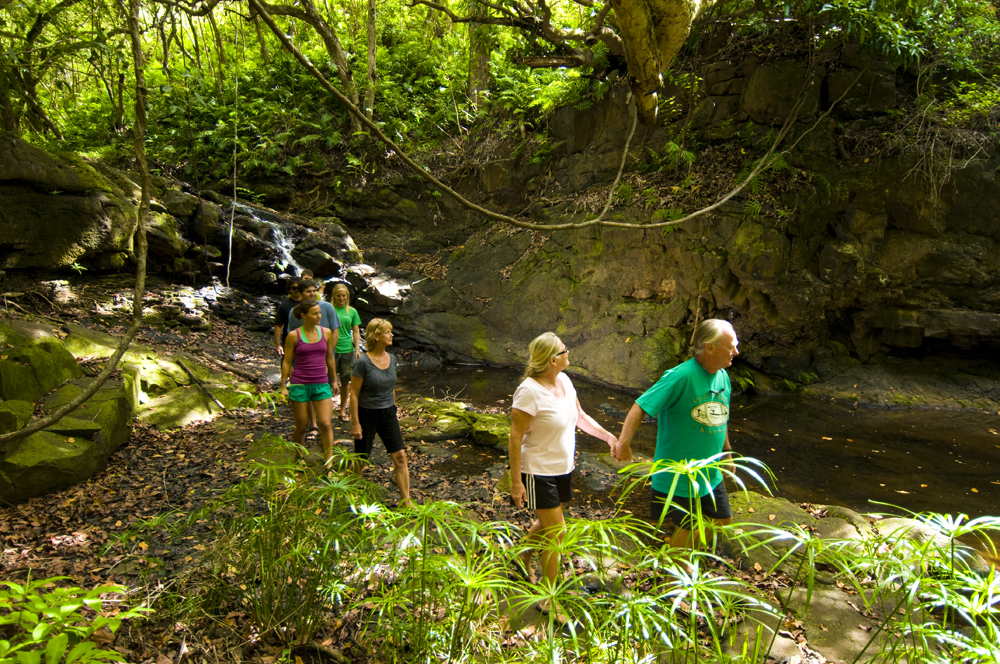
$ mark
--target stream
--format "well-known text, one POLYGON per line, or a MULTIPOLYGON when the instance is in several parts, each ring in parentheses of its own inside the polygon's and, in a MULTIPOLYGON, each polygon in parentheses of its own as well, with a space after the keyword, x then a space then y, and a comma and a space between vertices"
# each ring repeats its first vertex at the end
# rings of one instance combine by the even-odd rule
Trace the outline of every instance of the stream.
MULTIPOLYGON (((849 405, 790 395, 733 400, 729 427, 734 451, 763 461, 776 476, 771 485, 775 495, 797 502, 843 505, 859 512, 933 512, 979 516, 1000 514, 1000 417, 975 413, 933 409, 893 410, 855 409, 849 405)), ((508 409, 512 393, 520 379, 516 371, 493 368, 452 367, 423 371, 411 367, 400 370, 399 391, 463 401, 478 408, 508 409)), ((607 429, 617 434, 635 395, 573 379, 583 408, 607 429)), ((633 451, 653 457, 656 427, 649 423, 642 425, 633 443, 633 451)), ((578 431, 577 444, 581 452, 607 452, 607 444, 578 431)), ((491 455, 478 455, 462 460, 470 472, 478 459, 484 469, 500 460, 491 455)), ((643 501, 628 501, 635 513, 644 515, 643 501)))

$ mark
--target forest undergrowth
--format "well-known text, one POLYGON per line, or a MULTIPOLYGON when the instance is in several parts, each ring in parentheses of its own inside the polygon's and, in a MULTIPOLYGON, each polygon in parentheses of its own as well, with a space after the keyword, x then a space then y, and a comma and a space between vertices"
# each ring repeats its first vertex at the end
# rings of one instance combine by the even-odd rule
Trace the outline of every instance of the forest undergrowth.
MULTIPOLYGON (((416 508, 392 507, 392 468, 379 454, 363 477, 344 471, 320 474, 316 464, 302 464, 286 436, 292 422, 286 405, 270 409, 265 399, 237 412, 235 421, 220 420, 162 433, 140 425, 104 471, 79 486, 0 511, 5 585, 0 593, 4 645, 23 649, 0 657, 19 662, 93 661, 108 656, 141 663, 291 662, 578 661, 611 662, 761 661, 776 632, 789 635, 800 647, 803 661, 824 661, 810 649, 807 631, 788 606, 794 587, 812 591, 817 567, 835 575, 839 585, 872 621, 871 644, 857 661, 997 661, 1000 638, 1000 577, 972 572, 958 538, 997 528, 999 519, 923 515, 944 538, 919 543, 896 531, 868 540, 822 541, 807 529, 784 524, 752 532, 746 525, 721 533, 750 549, 791 543, 794 574, 756 567, 743 570, 733 561, 710 554, 672 551, 654 526, 608 503, 573 503, 561 548, 564 564, 562 583, 550 588, 517 578, 509 564, 532 517, 529 511, 513 507, 489 474, 456 476, 450 456, 410 450, 416 508), (561 612, 539 613, 539 600, 555 601, 561 612)), ((213 333, 266 367, 270 348, 262 337, 217 320, 213 333)), ((351 463, 346 430, 337 430, 339 462, 351 463)), ((47 309, 40 299, 34 307, 53 321, 68 312, 47 309)), ((742 460, 745 471, 764 472, 752 460, 742 460)))

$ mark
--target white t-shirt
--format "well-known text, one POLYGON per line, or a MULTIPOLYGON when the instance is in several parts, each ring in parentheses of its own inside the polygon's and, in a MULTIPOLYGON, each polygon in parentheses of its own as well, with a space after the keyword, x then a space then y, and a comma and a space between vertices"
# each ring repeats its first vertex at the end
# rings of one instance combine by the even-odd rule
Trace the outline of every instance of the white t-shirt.
POLYGON ((560 400, 545 387, 532 378, 527 378, 519 385, 514 394, 512 407, 522 411, 533 417, 522 439, 521 452, 521 471, 526 474, 552 476, 565 475, 574 470, 575 432, 578 416, 576 392, 568 376, 561 372, 557 377, 566 395, 560 400))

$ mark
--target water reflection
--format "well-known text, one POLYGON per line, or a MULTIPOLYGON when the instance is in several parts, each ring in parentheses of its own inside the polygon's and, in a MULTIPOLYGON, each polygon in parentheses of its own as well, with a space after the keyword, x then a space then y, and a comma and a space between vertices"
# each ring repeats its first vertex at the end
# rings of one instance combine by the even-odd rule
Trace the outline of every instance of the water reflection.
MULTIPOLYGON (((1000 418, 975 413, 929 410, 890 411, 855 409, 845 405, 787 396, 733 402, 730 424, 731 440, 736 452, 763 460, 776 475, 775 494, 794 501, 844 505, 860 512, 898 511, 872 502, 888 503, 913 512, 932 511, 975 516, 1000 515, 1000 433, 1000 418)), ((401 390, 456 398, 480 408, 509 408, 510 398, 520 379, 515 371, 487 368, 449 368, 433 371, 403 370, 400 381, 401 390)), ((619 432, 624 414, 634 401, 635 395, 589 384, 578 378, 573 379, 583 408, 611 432, 619 432)), ((632 446, 636 451, 651 456, 655 445, 655 426, 643 425, 632 446)), ((607 452, 606 443, 578 432, 578 446, 581 451, 607 452)))

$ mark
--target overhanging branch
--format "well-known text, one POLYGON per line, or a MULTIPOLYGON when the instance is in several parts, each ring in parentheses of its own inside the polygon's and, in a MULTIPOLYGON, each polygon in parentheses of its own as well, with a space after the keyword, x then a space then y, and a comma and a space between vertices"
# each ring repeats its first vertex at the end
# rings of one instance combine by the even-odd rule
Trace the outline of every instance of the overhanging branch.
MULTIPOLYGON (((812 84, 811 67, 807 74, 803 88, 770 149, 758 162, 745 179, 719 200, 711 205, 691 213, 680 219, 647 224, 639 224, 604 220, 603 215, 590 220, 560 224, 536 224, 493 211, 471 202, 439 180, 413 160, 407 153, 388 137, 334 86, 325 77, 291 42, 267 12, 261 0, 249 0, 251 6, 259 12, 261 18, 285 47, 317 80, 334 97, 375 137, 389 147, 408 167, 442 191, 450 195, 463 206, 488 218, 522 228, 540 231, 574 230, 597 226, 648 230, 675 226, 705 215, 719 208, 745 189, 750 182, 772 163, 774 154, 793 126, 806 96, 807 87, 812 84)), ((796 140, 784 153, 790 150, 825 118, 860 78, 860 74, 855 80, 819 119, 796 140)), ((627 156, 627 144, 622 164, 627 156)))

